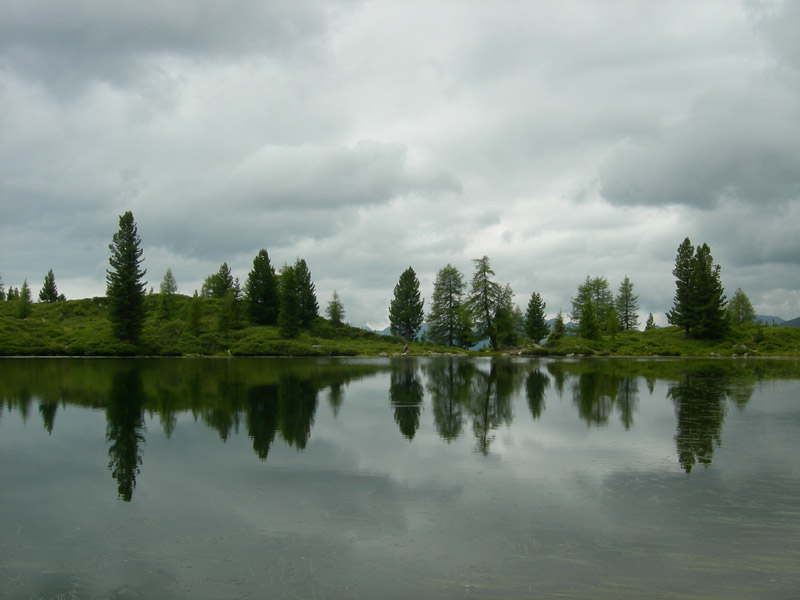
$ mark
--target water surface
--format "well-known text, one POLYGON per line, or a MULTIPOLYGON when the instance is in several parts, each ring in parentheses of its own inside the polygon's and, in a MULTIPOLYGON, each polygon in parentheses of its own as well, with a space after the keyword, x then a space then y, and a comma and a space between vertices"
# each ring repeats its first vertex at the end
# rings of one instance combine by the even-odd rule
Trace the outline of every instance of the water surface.
POLYGON ((800 591, 800 364, 793 360, 732 361, 628 360, 552 361, 437 359, 235 359, 79 360, 0 360, 0 598, 367 598, 550 598, 794 598, 800 591))

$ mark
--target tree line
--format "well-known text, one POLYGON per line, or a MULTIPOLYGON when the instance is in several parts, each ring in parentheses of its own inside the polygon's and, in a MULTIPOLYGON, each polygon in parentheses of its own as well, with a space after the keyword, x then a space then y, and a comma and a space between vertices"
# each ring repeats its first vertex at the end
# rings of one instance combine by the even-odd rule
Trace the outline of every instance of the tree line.
MULTIPOLYGON (((402 273, 396 286, 389 310, 391 332, 408 340, 418 339, 423 322, 428 324, 427 339, 439 345, 468 347, 487 339, 493 350, 526 342, 540 342, 545 338, 555 341, 566 334, 566 322, 560 309, 551 328, 545 317, 546 304, 538 292, 532 292, 525 313, 513 302, 513 292, 509 284, 497 283, 488 256, 473 260, 474 272, 469 287, 461 271, 449 264, 439 271, 435 279, 431 307, 426 318, 418 280, 412 266, 402 273)), ((714 263, 707 243, 695 248, 687 237, 678 249, 675 268, 676 290, 673 307, 666 315, 669 323, 683 328, 687 337, 706 339, 723 337, 731 326, 753 321, 756 313, 742 289, 737 289, 730 301, 726 299, 721 282, 721 268, 714 263)), ((592 340, 624 331, 636 330, 639 326, 639 305, 633 282, 626 275, 614 296, 606 276, 587 277, 571 300, 570 320, 577 325, 577 336, 592 340)), ((649 313, 644 330, 655 329, 654 316, 649 313)))
MULTIPOLYGON (((560 309, 551 326, 545 316, 546 304, 538 292, 532 292, 524 313, 513 301, 514 294, 510 284, 497 283, 487 255, 473 260, 474 272, 469 285, 460 270, 449 264, 437 272, 430 308, 426 316, 415 270, 410 266, 400 275, 389 306, 390 331, 409 342, 419 339, 423 323, 427 323, 426 340, 445 346, 469 348, 486 339, 493 350, 529 342, 556 340, 568 333, 564 314, 560 309)), ((199 294, 195 291, 186 315, 190 329, 201 317, 200 298, 214 298, 223 302, 218 324, 222 331, 241 326, 244 318, 256 325, 278 326, 281 336, 292 338, 319 318, 319 305, 310 271, 304 258, 275 270, 266 249, 258 251, 243 287, 225 262, 204 280, 199 294)), ((667 315, 668 323, 681 327, 687 336, 701 339, 723 337, 732 325, 740 325, 756 318, 751 302, 740 288, 727 301, 721 282, 721 267, 714 263, 707 243, 695 247, 687 237, 678 247, 675 264, 676 290, 673 305, 667 315)), ((133 215, 130 210, 119 217, 119 230, 112 236, 106 292, 110 320, 115 338, 133 343, 138 343, 146 316, 144 299, 146 288, 141 242, 133 215)), ((570 320, 577 325, 577 335, 589 340, 639 328, 639 305, 632 281, 626 275, 614 296, 606 277, 586 277, 571 300, 570 320)), ((159 316, 164 319, 174 318, 177 283, 169 267, 160 283, 159 316)), ((21 289, 11 288, 6 292, 0 277, 0 300, 17 302, 16 317, 27 318, 31 309, 31 291, 26 279, 21 289)), ((52 269, 46 275, 38 298, 42 302, 65 301, 64 294, 59 294, 52 269)), ((325 312, 334 327, 344 325, 345 309, 335 290, 325 312)), ((656 326, 651 312, 645 324, 645 331, 656 326)))

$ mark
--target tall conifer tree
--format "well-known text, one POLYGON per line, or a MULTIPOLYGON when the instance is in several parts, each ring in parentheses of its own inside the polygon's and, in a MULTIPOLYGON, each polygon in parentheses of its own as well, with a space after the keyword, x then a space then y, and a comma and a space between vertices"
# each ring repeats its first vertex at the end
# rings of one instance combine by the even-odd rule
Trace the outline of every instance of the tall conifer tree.
POLYGON ((39 294, 39 300, 42 302, 54 302, 58 301, 59 297, 54 275, 52 269, 50 269, 44 279, 43 286, 39 294))
POLYGON ((494 351, 498 349, 497 329, 495 321, 503 290, 499 284, 493 280, 495 273, 491 268, 488 256, 484 256, 479 259, 473 259, 475 270, 471 284, 471 289, 467 301, 467 306, 472 316, 475 327, 475 337, 479 340, 488 338, 494 351))
POLYGON ((319 308, 315 290, 315 286, 312 280, 310 271, 304 259, 298 258, 294 266, 295 274, 297 279, 298 291, 298 297, 300 308, 300 316, 301 326, 305 328, 310 328, 313 322, 319 316, 319 308))
POLYGON ((16 316, 21 319, 27 318, 30 314, 32 306, 31 293, 26 279, 24 282, 18 297, 17 298, 16 316))
POLYGON ((452 346, 460 345, 461 340, 468 336, 464 336, 462 315, 463 309, 463 298, 466 287, 462 273, 456 268, 449 264, 438 272, 435 280, 430 311, 427 318, 429 329, 428 335, 433 342, 441 345, 452 346))
POLYGON ((413 268, 409 267, 401 275, 394 289, 394 295, 389 308, 390 329, 393 335, 399 336, 408 341, 412 341, 416 339, 424 317, 423 309, 424 301, 420 295, 418 279, 413 268))
POLYGON ((274 269, 271 264, 268 253, 265 249, 261 249, 253 260, 253 267, 249 273, 245 286, 245 291, 249 316, 254 323, 265 325, 273 325, 277 323, 280 307, 280 299, 278 287, 278 279, 274 269))
POLYGON ((120 340, 135 342, 139 340, 145 317, 144 296, 147 282, 142 280, 147 271, 141 269, 143 251, 140 247, 141 242, 132 212, 128 211, 119 217, 119 230, 114 234, 109 248, 111 252, 109 263, 112 269, 107 271, 107 295, 109 314, 114 335, 120 340))
POLYGON ((626 331, 636 329, 639 325, 638 309, 639 311, 638 296, 633 293, 633 284, 626 275, 619 288, 615 303, 616 311, 621 330, 626 331))
POLYGON ((526 334, 533 342, 537 343, 549 334, 550 329, 545 318, 545 312, 546 304, 539 293, 533 292, 529 301, 525 317, 525 330, 526 334))

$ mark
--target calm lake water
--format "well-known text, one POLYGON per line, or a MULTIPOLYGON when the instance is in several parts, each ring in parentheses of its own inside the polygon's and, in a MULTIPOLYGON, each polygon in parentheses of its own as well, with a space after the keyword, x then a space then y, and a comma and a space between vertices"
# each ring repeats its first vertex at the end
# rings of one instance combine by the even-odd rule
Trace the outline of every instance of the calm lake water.
POLYGON ((800 360, 647 360, 286 359, 8 360, 0 360, 0 598, 800 598, 800 360))

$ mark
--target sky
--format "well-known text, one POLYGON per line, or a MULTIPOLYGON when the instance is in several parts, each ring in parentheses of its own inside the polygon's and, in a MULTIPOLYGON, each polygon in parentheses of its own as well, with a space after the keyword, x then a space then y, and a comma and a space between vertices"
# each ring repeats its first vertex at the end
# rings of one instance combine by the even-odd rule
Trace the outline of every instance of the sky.
POLYGON ((67 299, 105 295, 110 241, 124 212, 132 210, 141 238, 148 285, 156 289, 170 267, 182 293, 190 294, 225 261, 243 284, 259 249, 266 249, 276 269, 303 257, 311 271, 322 313, 336 289, 350 324, 387 327, 388 307, 400 274, 411 265, 417 274, 427 309, 438 270, 451 263, 470 281, 476 257, 488 256, 499 284, 510 284, 523 311, 533 291, 542 294, 549 316, 570 311, 570 300, 586 277, 606 276, 614 293, 627 275, 639 297, 642 325, 650 311, 661 326, 673 300, 675 251, 684 238, 709 245, 728 296, 742 287, 758 313, 790 319, 800 315, 800 40, 800 3, 789 0, 546 1, 370 0, 114 2, 29 0, 0 0, 0 277, 7 288, 28 281, 35 297, 49 268, 67 299))

